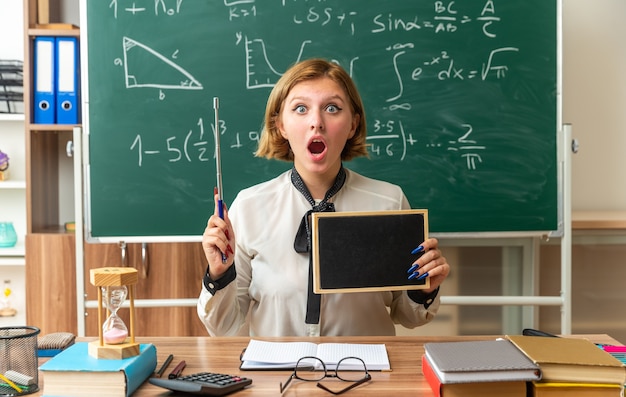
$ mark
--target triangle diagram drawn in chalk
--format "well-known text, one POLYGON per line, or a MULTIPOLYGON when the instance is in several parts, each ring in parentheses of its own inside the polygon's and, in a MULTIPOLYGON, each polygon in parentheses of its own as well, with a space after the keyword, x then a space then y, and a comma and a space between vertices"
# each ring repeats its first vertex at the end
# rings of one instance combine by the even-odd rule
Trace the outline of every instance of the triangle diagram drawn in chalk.
POLYGON ((123 40, 125 80, 127 88, 150 87, 165 89, 178 89, 199 90, 203 89, 202 85, 189 73, 170 59, 157 52, 145 45, 125 36, 123 40))

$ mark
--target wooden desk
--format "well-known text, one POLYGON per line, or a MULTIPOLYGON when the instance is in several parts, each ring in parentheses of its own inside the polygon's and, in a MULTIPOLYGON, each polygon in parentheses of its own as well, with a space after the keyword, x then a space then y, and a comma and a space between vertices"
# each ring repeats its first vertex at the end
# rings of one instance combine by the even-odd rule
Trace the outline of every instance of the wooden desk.
MULTIPOLYGON (((279 384, 287 380, 292 371, 239 371, 239 355, 247 345, 250 337, 162 337, 148 338, 136 338, 141 343, 153 343, 157 348, 158 363, 157 370, 169 354, 174 354, 174 359, 170 365, 169 371, 181 360, 185 360, 187 364, 183 374, 205 371, 240 375, 253 379, 252 386, 231 395, 239 397, 254 396, 280 396, 279 384)), ((495 336, 447 337, 399 337, 332 337, 310 338, 258 338, 275 341, 311 341, 316 343, 329 342, 352 343, 382 343, 386 345, 392 370, 387 372, 371 372, 372 381, 346 393, 346 397, 367 396, 425 396, 429 397, 434 396, 422 375, 420 359, 424 352, 423 347, 424 343, 460 340, 482 340, 495 338, 495 336)), ((330 393, 316 387, 316 382, 292 381, 284 396, 319 396, 330 397, 330 393)), ((133 397, 160 397, 189 396, 182 394, 175 394, 146 382, 133 394, 133 397)), ((619 343, 606 335, 583 335, 595 342, 611 344, 619 343)), ((40 392, 31 396, 42 396, 44 388, 43 384, 45 380, 40 372, 40 392)), ((325 381, 332 387, 336 380, 325 381)))

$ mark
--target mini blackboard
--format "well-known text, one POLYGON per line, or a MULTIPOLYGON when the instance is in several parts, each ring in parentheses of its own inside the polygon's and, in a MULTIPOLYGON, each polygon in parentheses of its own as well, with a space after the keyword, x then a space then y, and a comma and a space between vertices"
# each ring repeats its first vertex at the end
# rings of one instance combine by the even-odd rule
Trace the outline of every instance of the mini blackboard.
POLYGON ((420 254, 410 253, 428 238, 428 210, 399 210, 397 211, 351 212, 325 212, 312 214, 312 249, 314 292, 319 294, 328 293, 362 292, 419 289, 430 288, 429 279, 421 280, 409 280, 407 271, 420 254))

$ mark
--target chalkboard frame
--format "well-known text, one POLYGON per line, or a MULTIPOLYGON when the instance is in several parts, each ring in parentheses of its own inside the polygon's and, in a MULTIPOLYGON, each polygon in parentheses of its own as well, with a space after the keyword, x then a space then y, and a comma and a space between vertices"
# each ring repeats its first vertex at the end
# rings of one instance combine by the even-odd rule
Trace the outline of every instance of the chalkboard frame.
MULTIPOLYGON (((550 216, 554 218, 549 227, 515 229, 500 228, 481 230, 457 230, 448 228, 443 230, 433 229, 433 235, 450 236, 495 236, 562 235, 562 208, 563 192, 562 179, 559 167, 563 167, 558 159, 562 144, 558 138, 561 130, 561 46, 561 0, 553 0, 556 11, 555 25, 556 37, 554 60, 556 64, 555 99, 555 105, 556 109, 554 131, 555 148, 554 153, 555 195, 550 216)), ((100 233, 95 231, 99 222, 93 219, 94 212, 102 211, 92 205, 92 199, 101 194, 94 190, 94 182, 91 176, 89 160, 85 167, 84 179, 85 187, 86 239, 90 242, 117 242, 121 241, 154 242, 185 241, 200 241, 202 229, 197 227, 190 232, 163 233, 160 231, 153 236, 150 230, 146 233, 125 234, 124 225, 120 225, 120 233, 100 233)), ((88 34, 90 24, 87 17, 87 2, 83 1, 81 8, 81 42, 83 77, 83 120, 85 134, 83 139, 86 160, 90 158, 89 152, 93 149, 90 137, 90 122, 89 77, 88 34)), ((237 191, 229 190, 226 185, 227 202, 231 201, 237 191)), ((212 203, 209 183, 207 190, 207 202, 212 203)), ((207 207, 207 212, 204 221, 209 217, 212 208, 207 207)), ((411 204, 421 206, 419 202, 411 200, 411 204)), ((225 169, 225 179, 230 177, 225 169)), ((464 215, 460 212, 450 217, 464 215)), ((348 168, 353 168, 351 164, 347 164, 348 168)), ((284 164, 278 166, 285 168, 284 164)))

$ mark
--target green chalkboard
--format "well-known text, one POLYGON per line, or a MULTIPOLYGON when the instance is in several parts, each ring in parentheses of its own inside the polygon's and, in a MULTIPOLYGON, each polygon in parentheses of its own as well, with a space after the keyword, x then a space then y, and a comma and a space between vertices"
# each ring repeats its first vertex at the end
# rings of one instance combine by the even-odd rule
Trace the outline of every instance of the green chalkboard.
POLYGON ((215 181, 213 97, 219 98, 222 169, 225 203, 230 203, 240 189, 264 181, 289 168, 291 164, 254 157, 267 96, 280 75, 293 63, 304 58, 323 57, 338 62, 351 73, 365 101, 371 156, 344 164, 359 173, 401 185, 413 208, 428 208, 431 233, 545 231, 558 230, 557 129, 560 121, 558 101, 558 0, 377 1, 368 0, 282 1, 231 0, 223 1, 139 0, 132 2, 84 1, 82 71, 88 88, 83 92, 84 120, 88 153, 86 213, 89 239, 149 240, 153 237, 198 238, 214 208, 212 194, 215 181))

